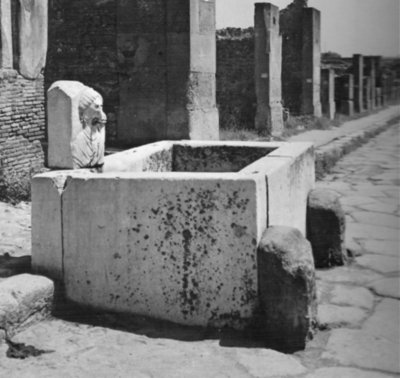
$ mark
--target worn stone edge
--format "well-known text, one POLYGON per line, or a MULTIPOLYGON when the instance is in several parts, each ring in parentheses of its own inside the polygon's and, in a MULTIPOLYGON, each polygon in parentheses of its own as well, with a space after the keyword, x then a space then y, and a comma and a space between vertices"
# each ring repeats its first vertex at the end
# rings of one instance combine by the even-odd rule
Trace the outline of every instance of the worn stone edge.
POLYGON ((315 154, 315 165, 316 179, 319 180, 327 173, 331 170, 340 158, 367 143, 371 139, 386 130, 392 126, 391 121, 400 117, 395 117, 393 120, 389 119, 383 124, 378 124, 366 129, 354 132, 349 135, 342 136, 324 145, 317 148, 315 154))

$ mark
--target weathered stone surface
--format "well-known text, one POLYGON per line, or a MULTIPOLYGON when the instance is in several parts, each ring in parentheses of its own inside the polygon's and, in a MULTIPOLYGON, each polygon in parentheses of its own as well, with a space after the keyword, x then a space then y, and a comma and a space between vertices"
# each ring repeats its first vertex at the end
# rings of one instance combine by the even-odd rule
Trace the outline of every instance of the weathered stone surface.
POLYGON ((253 349, 243 349, 241 348, 236 350, 237 361, 247 370, 251 377, 259 378, 285 376, 295 376, 306 372, 306 368, 294 357, 277 352, 273 350, 253 349))
POLYGON ((369 287, 377 294, 381 296, 395 298, 400 299, 400 277, 389 277, 387 278, 383 278, 379 280, 374 281, 369 284, 369 287))
POLYGON ((360 369, 353 368, 337 367, 328 367, 326 368, 317 369, 314 373, 306 375, 306 378, 339 378, 337 377, 346 378, 390 378, 394 376, 383 373, 375 371, 368 371, 360 369))
POLYGON ((331 295, 332 295, 330 302, 333 304, 341 305, 352 306, 363 308, 369 310, 373 308, 374 302, 374 297, 372 293, 368 289, 361 287, 355 287, 344 285, 336 285, 332 291, 331 295))
POLYGON ((317 189, 310 192, 308 200, 307 215, 307 238, 311 243, 316 267, 328 267, 334 265, 343 265, 346 260, 346 251, 344 243, 345 237, 345 215, 340 202, 340 198, 336 192, 324 189, 317 189))
POLYGON ((1 0, 0 3, 0 69, 5 68, 13 68, 13 57, 12 34, 12 29, 11 6, 11 0, 1 0))
POLYGON ((366 254, 361 256, 356 259, 356 263, 361 266, 383 273, 389 273, 400 272, 400 262, 398 257, 366 254))
POLYGON ((20 0, 19 45, 19 50, 20 54, 19 61, 19 70, 22 75, 30 79, 34 79, 37 78, 44 68, 46 63, 47 46, 48 38, 47 26, 48 12, 48 2, 41 0, 20 0))
POLYGON ((61 280, 63 268, 62 255, 62 201, 61 196, 66 183, 67 175, 60 172, 58 175, 47 173, 34 177, 31 182, 32 208, 32 267, 33 271, 39 274, 43 274, 52 278, 61 280), (51 206, 46 206, 46 204, 51 204, 51 206))
POLYGON ((51 168, 65 168, 69 169, 99 167, 103 165, 104 161, 105 127, 106 117, 102 110, 103 102, 101 95, 92 89, 83 85, 82 83, 74 81, 57 81, 51 86, 48 91, 47 114, 48 112, 48 137, 49 141, 48 152, 48 166, 51 168))
POLYGON ((218 110, 216 106, 216 85, 215 80, 216 62, 215 13, 215 0, 207 1, 194 0, 190 1, 173 0, 165 4, 159 0, 147 4, 137 0, 128 2, 118 2, 117 42, 119 75, 119 89, 118 140, 123 145, 137 145, 162 140, 194 139, 201 140, 219 140, 218 110))
POLYGON ((345 325, 354 327, 358 325, 361 321, 365 319, 367 315, 366 311, 356 307, 348 306, 338 306, 330 304, 323 304, 318 306, 318 317, 319 323, 323 325, 327 325, 331 327, 337 327, 345 325))
POLYGON ((372 335, 373 335, 391 340, 393 343, 398 344, 400 339, 400 330, 398 326, 400 314, 400 304, 398 300, 394 299, 384 298, 377 306, 373 314, 366 321, 363 325, 362 330, 372 335))
POLYGON ((383 337, 370 334, 360 330, 338 329, 332 331, 330 338, 326 347, 326 352, 322 353, 322 358, 332 359, 341 364, 348 366, 356 366, 361 368, 372 369, 390 373, 399 373, 400 369, 398 357, 399 355, 399 346, 398 341, 395 343, 388 339, 383 337))
POLYGON ((27 274, 22 274, 0 281, 0 327, 7 331, 8 336, 11 336, 19 327, 27 325, 39 320, 43 319, 49 315, 51 310, 54 290, 53 282, 45 277, 35 276, 27 274))
POLYGON ((64 279, 67 297, 76 302, 110 310, 140 314, 188 325, 213 326, 217 327, 227 325, 239 328, 252 317, 257 300, 257 282, 256 247, 261 236, 262 225, 266 226, 265 179, 263 175, 239 177, 228 173, 222 174, 206 173, 200 175, 185 173, 178 175, 174 173, 130 173, 81 175, 75 173, 68 180, 62 198, 63 249, 64 279))
POLYGON ((280 226, 275 226, 266 229, 258 247, 258 256, 259 298, 261 309, 261 323, 264 328, 261 332, 267 346, 272 346, 280 350, 291 351, 303 349, 316 319, 317 308, 314 263, 310 244, 297 229, 280 226))
POLYGON ((269 226, 290 226, 296 228, 306 235, 306 219, 307 201, 309 193, 314 187, 315 183, 315 171, 314 152, 311 144, 301 144, 295 143, 291 145, 282 144, 280 148, 273 151, 266 157, 258 160, 241 171, 243 173, 248 173, 261 172, 265 173, 268 185, 268 214, 269 226), (287 214, 292 214, 289 224, 287 214))
POLYGON ((375 253, 381 255, 393 256, 395 257, 399 256, 400 250, 400 246, 398 241, 388 240, 374 240, 368 239, 363 242, 363 243, 366 250, 372 253, 375 253))
POLYGON ((257 101, 257 110, 255 120, 255 125, 256 129, 264 131, 273 136, 278 136, 282 134, 283 130, 282 101, 281 76, 281 59, 282 39, 279 29, 279 8, 269 3, 257 3, 255 6, 255 82, 257 101))

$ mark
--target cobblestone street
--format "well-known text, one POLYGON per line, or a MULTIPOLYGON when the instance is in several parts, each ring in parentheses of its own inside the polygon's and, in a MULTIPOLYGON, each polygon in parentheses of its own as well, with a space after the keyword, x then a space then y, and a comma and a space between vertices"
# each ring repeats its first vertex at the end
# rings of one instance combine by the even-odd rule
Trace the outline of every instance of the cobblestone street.
MULTIPOLYGON (((399 122, 362 147, 342 158, 332 172, 316 185, 335 190, 341 195, 342 203, 347 215, 346 246, 355 257, 349 266, 317 271, 317 284, 319 295, 319 317, 322 327, 304 351, 289 355, 266 349, 222 346, 219 339, 200 339, 190 331, 178 331, 173 340, 174 329, 154 329, 149 323, 130 326, 131 332, 94 325, 90 325, 54 318, 31 327, 14 337, 13 341, 25 343, 52 352, 22 360, 6 358, 7 344, 0 344, 0 376, 12 378, 35 377, 139 377, 234 377, 373 378, 393 377, 400 373, 399 358, 399 305, 400 293, 399 238, 400 205, 399 197, 400 175, 399 159, 400 153, 399 122)), ((18 209, 17 223, 28 219, 29 207, 24 205, 18 209)), ((5 242, 12 255, 11 233, 5 242)), ((25 245, 30 241, 17 239, 18 245, 25 245)), ((22 235, 28 235, 28 227, 25 223, 22 235)), ((2 231, 5 220, 0 220, 2 231)))

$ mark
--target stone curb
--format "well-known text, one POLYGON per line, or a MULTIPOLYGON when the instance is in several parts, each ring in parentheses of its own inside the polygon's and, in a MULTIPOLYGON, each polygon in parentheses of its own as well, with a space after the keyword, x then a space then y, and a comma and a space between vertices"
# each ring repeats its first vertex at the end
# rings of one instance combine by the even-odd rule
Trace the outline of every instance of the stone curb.
POLYGON ((20 330, 44 319, 50 315, 54 296, 54 283, 49 279, 45 277, 28 274, 21 274, 0 281, 0 342, 6 337, 11 337, 20 330))
POLYGON ((395 120, 400 120, 400 118, 396 117, 383 123, 374 124, 368 128, 351 133, 351 134, 339 137, 324 145, 317 148, 315 152, 315 171, 317 180, 321 179, 325 174, 329 172, 340 158, 366 143, 372 138, 389 128, 395 120))

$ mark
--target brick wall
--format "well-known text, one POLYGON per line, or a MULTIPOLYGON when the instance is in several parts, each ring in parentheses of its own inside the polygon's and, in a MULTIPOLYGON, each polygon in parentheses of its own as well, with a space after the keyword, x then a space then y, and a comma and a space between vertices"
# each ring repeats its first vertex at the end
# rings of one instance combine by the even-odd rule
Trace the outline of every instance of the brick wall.
POLYGON ((45 112, 44 81, 42 76, 35 80, 29 80, 24 78, 14 70, 6 70, 0 70, 0 116, 0 193, 4 188, 5 183, 12 184, 18 179, 27 181, 27 185, 29 185, 29 179, 31 174, 38 172, 43 168, 44 160, 44 156, 42 144, 45 140, 45 112))
POLYGON ((220 124, 222 128, 232 127, 247 128, 254 128, 254 121, 256 110, 256 100, 254 78, 254 33, 252 28, 244 29, 229 28, 217 31, 217 103, 219 108, 220 124))
POLYGON ((111 144, 116 135, 116 117, 118 113, 119 94, 117 39, 116 21, 117 17, 117 0, 49 0, 49 37, 47 60, 45 75, 45 85, 46 91, 52 83, 59 80, 76 80, 94 88, 102 94, 104 99, 104 109, 108 117, 107 129, 107 143, 111 144))

